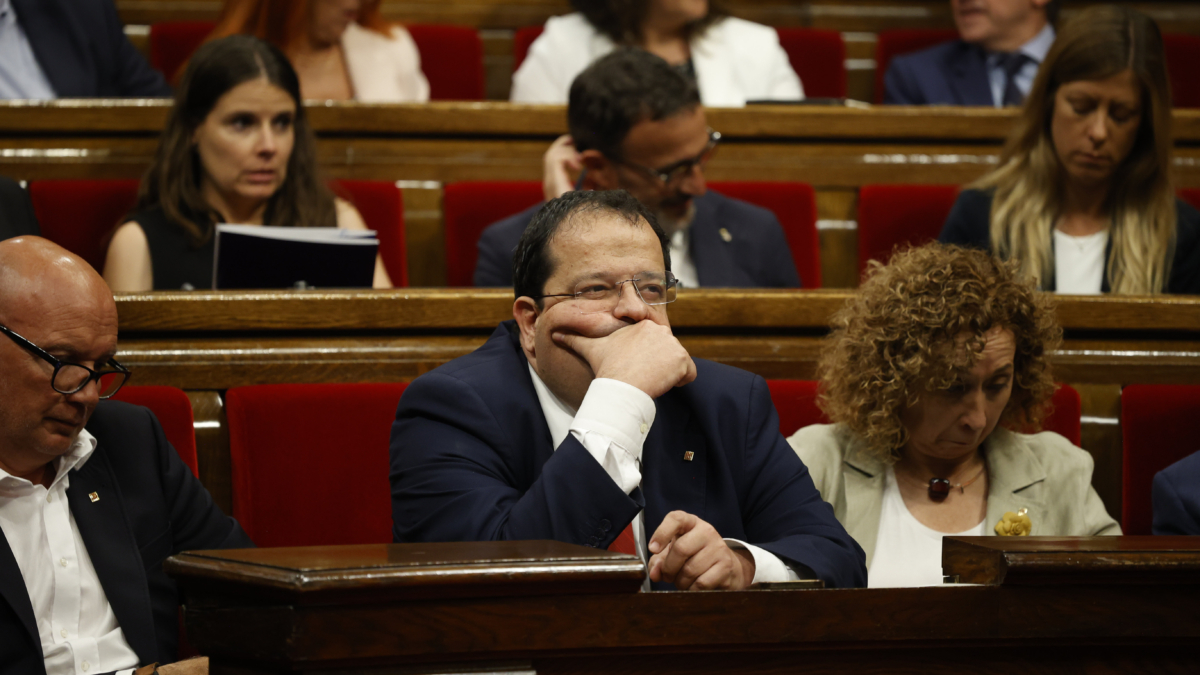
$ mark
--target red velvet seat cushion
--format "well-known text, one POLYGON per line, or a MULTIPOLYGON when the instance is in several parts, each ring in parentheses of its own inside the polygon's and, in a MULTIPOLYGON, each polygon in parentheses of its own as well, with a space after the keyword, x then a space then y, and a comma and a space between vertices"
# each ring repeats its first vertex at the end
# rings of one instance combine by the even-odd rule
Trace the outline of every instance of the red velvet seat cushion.
POLYGON ((1196 77, 1196 67, 1200 62, 1200 36, 1184 34, 1163 34, 1165 58, 1172 92, 1172 106, 1176 108, 1200 108, 1200 84, 1196 77))
POLYGON ((392 528, 389 477, 390 423, 406 384, 400 383, 362 384, 262 385, 230 389, 226 396, 233 488, 233 514, 258 546, 310 546, 392 542, 392 528))
POLYGON ((148 408, 152 411, 163 429, 165 437, 194 475, 198 476, 198 466, 197 451, 194 433, 194 418, 190 400, 184 391, 173 387, 163 386, 124 386, 113 399, 148 408))
POLYGON ((1178 197, 1195 208, 1200 209, 1200 188, 1190 188, 1188 189, 1182 189, 1177 191, 1178 197))
POLYGON ((168 82, 173 82, 179 73, 180 69, 190 58, 216 26, 216 21, 198 20, 196 21, 176 21, 156 22, 150 26, 149 39, 149 64, 164 75, 168 82))
POLYGON ((884 98, 886 72, 892 58, 896 56, 921 50, 942 43, 958 39, 958 32, 953 29, 895 29, 880 31, 877 36, 875 55, 876 64, 874 90, 874 103, 882 103, 884 98))
POLYGON ((42 236, 80 256, 98 271, 102 273, 109 240, 114 229, 135 206, 139 181, 135 179, 85 179, 81 180, 40 180, 29 183, 29 192, 41 229, 42 236))
POLYGON ((543 25, 521 27, 515 31, 513 43, 514 55, 513 72, 518 69, 525 59, 532 44, 544 31, 543 25))
POLYGON ((454 287, 473 286, 473 277, 478 255, 477 243, 484 229, 492 223, 520 212, 543 200, 542 183, 533 181, 481 181, 452 183, 445 186, 443 194, 443 216, 446 253, 447 285, 454 287))
POLYGON ((776 28, 781 45, 787 54, 792 68, 800 78, 807 98, 841 98, 846 96, 845 45, 840 31, 804 28, 776 28))
POLYGON ((483 69, 483 48, 479 32, 473 27, 426 24, 414 24, 406 26, 418 49, 421 61, 421 69, 430 84, 430 100, 483 100, 485 96, 485 83, 483 69))
POLYGON ((1131 385, 1124 388, 1121 395, 1121 422, 1123 442, 1122 528, 1125 535, 1150 535, 1153 517, 1151 493, 1153 477, 1158 472, 1200 448, 1196 420, 1200 418, 1200 385, 1131 385))
POLYGON ((389 276, 396 287, 408 286, 404 222, 404 210, 402 192, 394 181, 337 180, 331 182, 331 187, 335 193, 355 206, 369 229, 376 230, 379 242, 379 252, 389 276))
POLYGON ((863 185, 859 192, 858 215, 858 268, 860 276, 865 270, 869 260, 888 261, 897 246, 908 245, 918 246, 937 239, 960 189, 953 185, 898 185, 863 185))

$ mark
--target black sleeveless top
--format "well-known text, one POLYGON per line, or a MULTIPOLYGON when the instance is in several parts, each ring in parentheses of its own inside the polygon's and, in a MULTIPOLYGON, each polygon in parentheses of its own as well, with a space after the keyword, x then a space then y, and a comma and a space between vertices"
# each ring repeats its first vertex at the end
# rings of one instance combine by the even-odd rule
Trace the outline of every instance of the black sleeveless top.
POLYGON ((132 214, 128 220, 137 222, 145 233, 151 257, 154 290, 209 290, 213 288, 214 245, 215 237, 210 238, 206 244, 198 248, 190 243, 187 234, 181 227, 168 221, 161 207, 157 206, 132 214))

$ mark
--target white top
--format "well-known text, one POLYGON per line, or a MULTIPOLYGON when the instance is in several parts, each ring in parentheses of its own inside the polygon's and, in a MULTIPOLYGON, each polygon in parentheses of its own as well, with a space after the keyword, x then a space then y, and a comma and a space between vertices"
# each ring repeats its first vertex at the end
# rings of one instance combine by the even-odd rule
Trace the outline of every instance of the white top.
MULTIPOLYGON (((703 105, 709 107, 742 107, 750 100, 798 100, 804 98, 803 88, 773 28, 728 16, 712 25, 689 46, 703 105)), ((571 84, 577 75, 595 60, 613 51, 616 46, 608 37, 600 34, 579 12, 548 19, 544 31, 532 44, 525 60, 514 74, 511 98, 512 102, 566 104, 571 84)))
POLYGON ((419 52, 410 34, 402 26, 393 26, 390 38, 351 21, 340 39, 356 102, 427 102, 429 98, 429 85, 421 69, 419 52))
MULTIPOLYGON (((639 486, 641 478, 641 459, 644 442, 655 419, 656 407, 652 398, 632 385, 610 378, 597 378, 592 381, 578 411, 573 410, 550 390, 530 365, 529 371, 550 432, 553 446, 556 450, 570 433, 577 439, 627 495, 639 486)), ((781 559, 763 549, 735 539, 724 538, 730 548, 744 548, 751 553, 756 567, 753 583, 791 581, 800 578, 781 559)), ((643 512, 639 511, 631 524, 638 554, 645 564, 648 558, 643 512)), ((648 591, 648 578, 644 585, 648 591)))
POLYGON ((683 288, 699 288, 698 272, 695 264, 690 255, 690 226, 678 231, 671 235, 669 248, 672 272, 683 288))
POLYGON ((70 470, 84 466, 98 443, 86 430, 82 430, 69 451, 55 460, 56 475, 49 489, 0 470, 0 527, 18 564, 36 619, 47 675, 83 675, 121 670, 126 674, 138 666, 138 657, 126 641, 92 563, 67 500, 70 470))
POLYGON ((894 471, 890 466, 886 472, 884 495, 875 551, 868 570, 868 588, 937 586, 943 584, 943 573, 941 564, 942 540, 944 536, 984 536, 986 520, 966 531, 955 533, 941 533, 922 524, 910 513, 901 496, 894 471))
POLYGON ((1056 228, 1053 232, 1055 260, 1055 289, 1057 293, 1089 295, 1100 294, 1106 266, 1106 253, 1109 237, 1109 229, 1090 235, 1074 236, 1063 233, 1056 228))

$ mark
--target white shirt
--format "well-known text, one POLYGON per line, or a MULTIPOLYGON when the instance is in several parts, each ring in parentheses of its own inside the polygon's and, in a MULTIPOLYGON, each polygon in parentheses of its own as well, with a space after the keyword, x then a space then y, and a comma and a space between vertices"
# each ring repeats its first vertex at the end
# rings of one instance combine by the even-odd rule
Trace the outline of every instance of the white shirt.
POLYGON ((683 288, 696 288, 700 286, 698 279, 698 272, 695 264, 690 255, 690 226, 671 234, 669 248, 671 259, 672 272, 683 288))
MULTIPOLYGON (((1028 96, 1040 65, 1057 37, 1054 28, 1048 23, 1036 36, 1016 50, 1030 58, 1014 76, 1016 85, 1023 95, 1028 96)), ((1004 92, 1007 84, 1005 71, 999 64, 999 55, 994 53, 986 57, 985 63, 995 108, 1003 107, 1004 92)))
POLYGON ((34 52, 9 0, 0 0, 0 99, 53 99, 57 97, 52 86, 37 60, 34 52))
POLYGON ((91 561, 68 503, 69 471, 84 466, 98 442, 84 429, 69 451, 55 461, 56 475, 49 489, 0 470, 0 526, 20 569, 36 618, 47 675, 82 675, 122 670, 129 674, 138 665, 138 657, 126 641, 91 561))
POLYGON ((943 533, 932 529, 919 522, 909 511, 903 500, 893 469, 889 467, 886 473, 884 495, 875 551, 868 572, 868 588, 937 586, 943 584, 943 573, 941 564, 942 540, 944 536, 984 536, 985 520, 967 531, 955 533, 943 533))
MULTIPOLYGON (((622 491, 628 494, 639 486, 641 478, 641 458, 644 442, 655 419, 656 407, 652 398, 632 385, 610 378, 598 378, 592 381, 578 411, 574 411, 551 392, 530 365, 529 371, 551 434, 553 446, 557 450, 570 432, 601 465, 622 491)), ((756 562, 753 583, 794 581, 800 577, 778 557, 760 548, 735 539, 724 538, 730 548, 745 548, 756 562)), ((648 558, 646 535, 643 520, 643 512, 639 512, 632 523, 637 552, 644 564, 648 558)))
POLYGON ((1109 237, 1108 229, 1090 235, 1074 236, 1063 233, 1056 228, 1053 232, 1055 260, 1055 292, 1063 294, 1100 294, 1106 266, 1106 253, 1109 237))

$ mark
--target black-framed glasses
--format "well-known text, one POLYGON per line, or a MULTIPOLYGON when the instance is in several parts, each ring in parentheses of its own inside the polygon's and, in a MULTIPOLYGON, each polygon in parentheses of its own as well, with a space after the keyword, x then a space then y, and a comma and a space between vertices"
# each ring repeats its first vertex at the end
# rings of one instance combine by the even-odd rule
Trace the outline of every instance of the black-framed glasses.
POLYGON ((60 394, 69 395, 76 393, 93 381, 99 382, 99 399, 110 399, 124 384, 130 375, 130 371, 113 359, 108 360, 113 368, 101 370, 94 370, 85 366, 60 360, 5 326, 0 325, 0 332, 6 335, 18 345, 54 367, 51 383, 52 388, 60 394))
POLYGON ((638 170, 660 181, 665 186, 669 187, 677 184, 697 166, 703 169, 714 154, 722 137, 721 133, 707 127, 708 141, 703 151, 695 157, 688 159, 682 160, 666 167, 656 169, 619 159, 618 163, 638 170))
POLYGON ((534 298, 562 297, 573 298, 581 314, 604 313, 611 312, 619 304, 623 285, 628 283, 633 286, 639 298, 647 305, 654 306, 667 304, 676 301, 679 283, 671 272, 662 273, 643 273, 639 277, 612 282, 596 279, 581 282, 577 284, 573 293, 541 295, 534 298))

